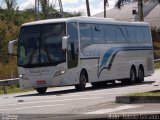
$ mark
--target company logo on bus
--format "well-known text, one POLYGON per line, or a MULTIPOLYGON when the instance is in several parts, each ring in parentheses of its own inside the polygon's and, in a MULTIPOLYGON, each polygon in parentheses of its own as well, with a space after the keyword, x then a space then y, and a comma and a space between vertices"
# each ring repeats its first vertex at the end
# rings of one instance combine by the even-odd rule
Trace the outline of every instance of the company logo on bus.
POLYGON ((27 70, 28 74, 33 75, 48 75, 53 73, 53 70, 51 69, 31 69, 27 70))
POLYGON ((90 57, 98 57, 100 55, 100 51, 93 51, 85 50, 87 51, 82 51, 81 54, 81 56, 90 57))
POLYGON ((47 73, 51 72, 51 69, 34 69, 29 71, 31 72, 29 73, 47 73))

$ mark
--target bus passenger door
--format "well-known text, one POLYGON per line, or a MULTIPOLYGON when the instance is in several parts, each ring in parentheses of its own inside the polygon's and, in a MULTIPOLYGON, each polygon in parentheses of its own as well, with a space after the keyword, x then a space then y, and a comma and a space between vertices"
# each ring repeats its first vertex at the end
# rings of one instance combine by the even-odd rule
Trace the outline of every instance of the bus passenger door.
POLYGON ((68 23, 67 28, 68 28, 67 32, 68 31, 69 38, 68 41, 67 56, 68 65, 68 69, 77 67, 78 63, 78 52, 79 48, 78 45, 79 47, 78 40, 78 34, 77 23, 73 22, 72 23, 68 23))

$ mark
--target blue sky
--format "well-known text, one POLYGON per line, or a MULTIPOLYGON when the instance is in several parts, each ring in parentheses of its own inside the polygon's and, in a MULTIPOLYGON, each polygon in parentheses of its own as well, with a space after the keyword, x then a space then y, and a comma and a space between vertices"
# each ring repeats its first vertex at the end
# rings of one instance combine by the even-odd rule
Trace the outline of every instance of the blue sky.
MULTIPOLYGON (((70 12, 74 12, 74 11, 78 12, 82 12, 84 16, 85 14, 86 16, 86 11, 85 0, 62 0, 63 7, 64 11, 70 12)), ((92 15, 103 11, 103 0, 88 0, 90 1, 90 5, 91 13, 92 15)), ((35 0, 17 0, 18 4, 20 10, 32 7, 34 7, 35 0)), ((109 7, 108 9, 113 7, 116 0, 109 0, 109 7)), ((58 0, 56 0, 57 2, 55 3, 55 0, 51 0, 49 1, 54 4, 54 2, 56 6, 58 6, 58 2, 58 0)), ((56 8, 59 9, 58 7, 56 8)))

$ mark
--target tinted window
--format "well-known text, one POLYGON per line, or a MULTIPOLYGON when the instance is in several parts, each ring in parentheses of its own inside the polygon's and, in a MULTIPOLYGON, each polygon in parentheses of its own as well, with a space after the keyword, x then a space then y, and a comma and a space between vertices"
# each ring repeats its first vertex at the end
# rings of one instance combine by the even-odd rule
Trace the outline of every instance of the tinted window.
POLYGON ((28 67, 36 67, 47 66, 56 65, 60 63, 65 62, 65 55, 62 49, 62 36, 65 36, 65 24, 63 23, 58 23, 56 24, 49 24, 39 25, 29 26, 25 26, 21 28, 18 46, 18 64, 19 66, 28 67))
POLYGON ((137 43, 141 43, 144 42, 143 33, 143 27, 135 27, 134 31, 135 29, 135 34, 137 43))
POLYGON ((80 35, 81 49, 82 49, 92 44, 93 40, 92 42, 92 34, 91 25, 90 24, 86 24, 80 23, 80 35))
POLYGON ((130 43, 136 43, 137 42, 136 39, 135 35, 134 28, 133 26, 126 26, 126 28, 127 30, 130 43))
POLYGON ((151 41, 150 29, 147 27, 143 27, 143 30, 144 42, 148 43, 152 42, 151 41))
POLYGON ((46 56, 48 56, 50 61, 56 61, 63 60, 65 59, 63 50, 62 49, 62 37, 65 36, 65 30, 64 32, 65 25, 63 24, 50 24, 48 25, 44 25, 43 30, 43 38, 41 42, 42 42, 41 49, 44 49, 45 50, 47 54, 46 56))
POLYGON ((104 28, 106 40, 107 43, 116 43, 117 37, 116 33, 116 29, 114 25, 104 25, 104 28))
POLYGON ((117 26, 116 29, 117 39, 117 43, 126 43, 127 41, 127 35, 126 30, 124 26, 117 26))
POLYGON ((96 44, 104 44, 105 42, 105 40, 104 33, 102 25, 96 25, 92 24, 93 40, 93 43, 96 44))

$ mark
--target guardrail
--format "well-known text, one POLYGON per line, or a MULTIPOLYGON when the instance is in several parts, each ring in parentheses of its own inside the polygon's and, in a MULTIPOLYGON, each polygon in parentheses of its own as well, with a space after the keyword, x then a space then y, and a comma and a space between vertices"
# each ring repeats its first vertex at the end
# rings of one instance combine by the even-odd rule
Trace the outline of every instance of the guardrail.
POLYGON ((0 80, 0 85, 2 85, 2 89, 4 94, 8 94, 7 93, 6 85, 11 85, 20 83, 19 82, 19 78, 16 78, 12 79, 0 80))
POLYGON ((153 61, 156 62, 154 63, 160 62, 160 59, 157 59, 153 61))

